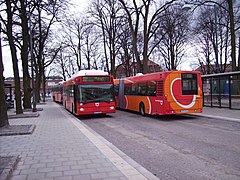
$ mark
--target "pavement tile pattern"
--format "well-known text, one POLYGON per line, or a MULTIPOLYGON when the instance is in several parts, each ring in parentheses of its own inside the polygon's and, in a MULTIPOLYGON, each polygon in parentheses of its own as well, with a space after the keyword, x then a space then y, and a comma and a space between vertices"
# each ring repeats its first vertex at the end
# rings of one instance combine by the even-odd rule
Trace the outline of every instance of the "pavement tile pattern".
POLYGON ((28 118, 10 119, 10 125, 19 125, 34 124, 36 127, 32 135, 0 136, 0 142, 1 146, 0 151, 0 156, 16 156, 21 158, 17 165, 16 170, 13 170, 12 179, 22 179, 26 180, 41 179, 59 179, 70 180, 107 179, 111 180, 140 179, 157 179, 156 177, 139 165, 133 167, 122 158, 108 146, 85 127, 74 117, 66 112, 58 105, 52 102, 49 102, 45 105, 41 105, 44 110, 38 113, 41 115, 37 118, 28 118), (144 169, 141 173, 136 168, 144 169), (104 147, 105 150, 100 149, 104 147))

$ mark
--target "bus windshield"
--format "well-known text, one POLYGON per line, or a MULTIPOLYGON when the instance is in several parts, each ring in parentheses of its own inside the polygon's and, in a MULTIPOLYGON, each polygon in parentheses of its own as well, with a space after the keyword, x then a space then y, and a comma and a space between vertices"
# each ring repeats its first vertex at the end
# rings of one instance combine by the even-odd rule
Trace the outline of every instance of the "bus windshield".
POLYGON ((101 84, 97 85, 78 85, 78 96, 79 102, 83 103, 96 102, 110 102, 114 101, 113 88, 113 84, 101 84))

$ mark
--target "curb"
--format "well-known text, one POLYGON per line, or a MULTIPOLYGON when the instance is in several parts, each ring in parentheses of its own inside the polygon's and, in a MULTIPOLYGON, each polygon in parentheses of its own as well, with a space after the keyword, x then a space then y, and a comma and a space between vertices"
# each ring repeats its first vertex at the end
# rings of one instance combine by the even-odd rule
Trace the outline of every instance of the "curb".
POLYGON ((228 120, 229 121, 240 122, 240 119, 233 118, 220 116, 211 115, 201 114, 189 114, 189 116, 196 116, 210 118, 215 119, 228 120))
POLYGON ((17 164, 20 160, 21 159, 20 156, 10 156, 11 159, 7 166, 5 167, 0 175, 0 179, 3 180, 9 180, 11 176, 14 169, 16 168, 17 164))
POLYGON ((11 126, 8 127, 17 127, 19 126, 20 128, 22 127, 24 128, 19 130, 19 128, 16 130, 12 130, 0 132, 0 136, 6 136, 21 135, 25 135, 32 134, 36 127, 36 125, 11 125, 11 126))
POLYGON ((26 114, 14 114, 8 115, 9 120, 10 119, 23 118, 30 118, 39 117, 40 114, 38 113, 30 113, 26 114))

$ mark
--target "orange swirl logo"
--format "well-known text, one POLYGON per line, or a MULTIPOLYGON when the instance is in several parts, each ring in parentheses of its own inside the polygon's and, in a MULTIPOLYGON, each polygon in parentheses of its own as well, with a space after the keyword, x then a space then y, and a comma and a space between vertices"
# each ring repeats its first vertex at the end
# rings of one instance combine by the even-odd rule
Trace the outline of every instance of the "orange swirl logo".
POLYGON ((165 96, 173 109, 175 110, 180 108, 181 110, 182 108, 187 109, 192 108, 196 103, 196 95, 182 95, 182 91, 181 74, 177 73, 170 73, 166 79, 164 88, 165 92, 165 96))
POLYGON ((185 105, 181 103, 175 98, 173 90, 173 85, 175 81, 179 80, 181 83, 181 78, 176 78, 171 82, 170 89, 171 95, 175 103, 176 101, 177 105, 183 108, 187 109, 193 107, 196 101, 196 95, 193 95, 193 97, 190 104, 185 105))

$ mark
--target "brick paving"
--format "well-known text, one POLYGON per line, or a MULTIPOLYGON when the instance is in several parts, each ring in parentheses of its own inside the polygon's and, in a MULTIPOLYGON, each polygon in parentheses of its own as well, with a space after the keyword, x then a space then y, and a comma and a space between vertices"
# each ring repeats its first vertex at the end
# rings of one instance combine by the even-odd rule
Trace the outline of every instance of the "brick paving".
POLYGON ((0 142, 1 146, 0 151, 0 156, 19 156, 20 160, 16 168, 13 172, 12 179, 15 180, 21 179, 25 180, 42 179, 60 179, 69 180, 107 179, 111 180, 140 179, 158 179, 144 168, 132 160, 114 146, 109 143, 67 112, 60 106, 52 102, 49 102, 44 105, 40 105, 44 110, 38 113, 41 115, 37 118, 9 119, 11 125, 23 125, 32 124, 36 126, 34 132, 30 135, 0 136, 0 142))

